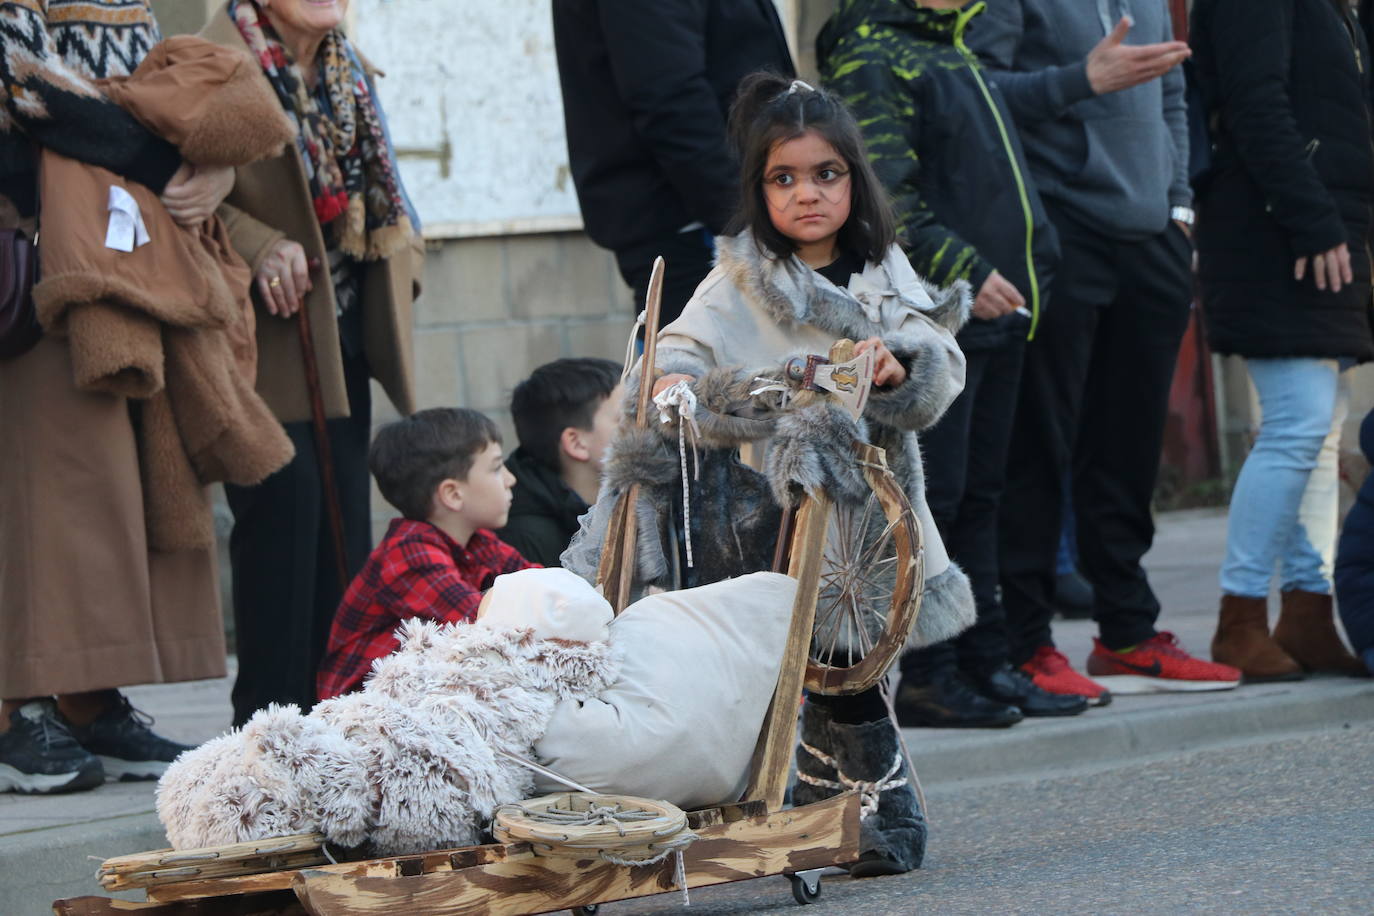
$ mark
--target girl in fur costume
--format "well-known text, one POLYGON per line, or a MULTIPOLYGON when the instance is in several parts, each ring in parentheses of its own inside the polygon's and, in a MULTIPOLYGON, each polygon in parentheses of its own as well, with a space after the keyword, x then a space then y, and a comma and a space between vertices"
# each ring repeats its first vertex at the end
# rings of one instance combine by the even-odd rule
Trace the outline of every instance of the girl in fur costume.
MULTIPOLYGON (((898 246, 888 202, 870 167, 855 120, 836 97, 805 84, 762 72, 743 81, 731 117, 731 133, 740 157, 742 198, 731 236, 718 239, 718 262, 679 317, 660 332, 657 364, 667 374, 655 383, 655 395, 679 382, 689 381, 705 410, 714 410, 724 391, 751 386, 756 373, 739 367, 780 366, 797 354, 825 354, 836 339, 848 336, 874 355, 874 386, 860 427, 833 406, 780 414, 756 452, 779 500, 787 502, 789 487, 823 485, 843 499, 857 475, 845 441, 864 436, 884 450, 920 519, 925 541, 926 593, 912 641, 922 645, 946 638, 972 623, 973 603, 966 576, 948 559, 925 504, 923 477, 914 433, 932 425, 963 388, 964 359, 952 335, 968 317, 967 284, 941 291, 923 284, 898 246)), ((852 697, 809 696, 804 709, 796 804, 835 794, 837 784, 868 783, 880 804, 863 822, 863 858, 850 869, 855 876, 900 873, 920 865, 925 847, 925 824, 878 687, 852 697)))

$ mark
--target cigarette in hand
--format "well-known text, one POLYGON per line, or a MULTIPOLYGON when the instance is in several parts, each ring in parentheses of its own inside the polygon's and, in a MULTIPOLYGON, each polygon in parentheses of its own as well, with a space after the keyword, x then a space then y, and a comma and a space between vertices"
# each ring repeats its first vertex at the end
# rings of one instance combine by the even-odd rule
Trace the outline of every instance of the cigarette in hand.
POLYGON ((1032 313, 1025 306, 1020 306, 1015 309, 1015 313, 1031 320, 1033 317, 1032 313))

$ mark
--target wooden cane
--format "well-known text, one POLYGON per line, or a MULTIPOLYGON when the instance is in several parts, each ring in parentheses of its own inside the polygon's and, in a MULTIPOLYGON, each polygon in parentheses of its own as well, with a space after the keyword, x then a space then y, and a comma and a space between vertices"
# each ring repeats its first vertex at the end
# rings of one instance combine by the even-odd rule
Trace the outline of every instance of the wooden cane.
POLYGON ((311 402, 312 420, 317 459, 332 538, 336 569, 341 595, 348 590, 349 581, 341 506, 327 429, 327 422, 307 305, 303 301, 297 312, 297 325, 307 386, 311 402))
MULTIPOLYGON (((634 572, 637 535, 637 516, 636 509, 640 488, 634 483, 622 496, 613 510, 597 576, 597 582, 608 590, 605 596, 617 615, 628 606, 634 572)), ((665 262, 661 256, 654 261, 646 297, 644 338, 645 344, 642 360, 634 428, 646 428, 655 375, 656 346, 660 320, 662 291, 665 262)))

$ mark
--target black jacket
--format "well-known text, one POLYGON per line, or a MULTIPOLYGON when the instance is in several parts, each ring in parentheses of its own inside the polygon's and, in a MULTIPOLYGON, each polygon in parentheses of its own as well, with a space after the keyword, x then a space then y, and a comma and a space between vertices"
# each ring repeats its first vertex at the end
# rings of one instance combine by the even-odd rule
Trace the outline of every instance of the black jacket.
POLYGON ((512 503, 506 526, 495 532, 499 538, 519 551, 527 560, 548 567, 558 566, 560 557, 579 527, 578 519, 589 507, 580 497, 564 483, 557 473, 531 457, 518 447, 506 461, 506 466, 516 478, 512 503))
POLYGON ((1361 28, 1339 0, 1199 0, 1193 10, 1191 37, 1199 82, 1210 117, 1214 147, 1213 172, 1199 201, 1198 246, 1204 308, 1211 345, 1216 351, 1255 357, 1297 356, 1374 358, 1374 339, 1370 327, 1370 262, 1371 208, 1374 204, 1374 138, 1371 134, 1369 53, 1361 28), (1348 243, 1356 282, 1335 293, 1316 289, 1310 268, 1301 283, 1293 279, 1295 259, 1328 250, 1342 242, 1348 243))
POLYGON ((783 30, 770 0, 553 0, 553 22, 572 175, 586 229, 597 245, 619 251, 699 222, 719 235, 736 204, 737 167, 726 143, 726 117, 740 79, 752 71, 768 68, 790 76, 793 69, 783 30))
MULTIPOLYGON (((864 129, 870 159, 878 176, 893 197, 899 233, 916 273, 940 286, 967 279, 975 294, 995 268, 1021 292, 1033 313, 1043 304, 1058 250, 1057 237, 1032 182, 1014 124, 998 88, 983 77, 977 59, 963 43, 964 31, 975 29, 982 2, 960 11, 918 7, 914 0, 844 0, 817 38, 817 60, 827 85, 843 97, 864 129)), ((1030 321, 1013 313, 991 321, 971 319, 957 337, 963 348, 986 348, 1029 333, 1030 321)))

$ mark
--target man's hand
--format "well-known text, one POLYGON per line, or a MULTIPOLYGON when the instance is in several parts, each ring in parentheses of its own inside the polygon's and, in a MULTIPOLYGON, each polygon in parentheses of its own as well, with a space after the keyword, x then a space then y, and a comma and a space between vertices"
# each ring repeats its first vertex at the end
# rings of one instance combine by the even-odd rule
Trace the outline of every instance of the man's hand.
POLYGON ((281 239, 276 242, 255 273, 255 279, 264 304, 272 315, 287 317, 294 315, 302 305, 306 294, 313 286, 309 277, 309 267, 304 249, 299 243, 286 239, 281 239))
POLYGON ((1186 42, 1172 41, 1143 45, 1126 45, 1122 43, 1134 22, 1129 17, 1123 16, 1111 33, 1102 39, 1086 57, 1086 73, 1093 92, 1100 95, 1131 87, 1159 77, 1190 56, 1191 52, 1186 42))
POLYGON ((978 292, 972 307, 972 313, 975 317, 986 320, 994 319, 1013 312, 1017 309, 1025 306, 1024 298, 1015 287, 995 269, 985 280, 978 292))
MULTIPOLYGON (((1311 257, 1314 282, 1319 290, 1329 290, 1334 293, 1339 292, 1343 285, 1353 283, 1353 275, 1347 243, 1342 243, 1327 251, 1315 254, 1311 257)), ((1295 280, 1301 282, 1306 274, 1308 258, 1304 256, 1297 259, 1294 274, 1295 280)))
POLYGON ((166 186, 160 200, 174 220, 183 227, 194 228, 209 218, 232 189, 235 181, 235 170, 229 167, 194 166, 188 163, 183 163, 166 186))
POLYGON ((875 336, 858 342, 855 347, 855 356, 870 350, 874 351, 874 361, 873 385, 877 387, 893 387, 900 384, 906 380, 907 374, 905 369, 897 358, 892 354, 879 337, 875 336))
POLYGON ((677 373, 662 376, 655 383, 652 389, 652 396, 656 398, 661 393, 679 382, 685 381, 690 382, 695 381, 695 377, 689 375, 677 373))

